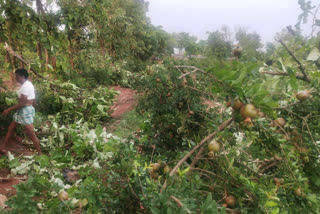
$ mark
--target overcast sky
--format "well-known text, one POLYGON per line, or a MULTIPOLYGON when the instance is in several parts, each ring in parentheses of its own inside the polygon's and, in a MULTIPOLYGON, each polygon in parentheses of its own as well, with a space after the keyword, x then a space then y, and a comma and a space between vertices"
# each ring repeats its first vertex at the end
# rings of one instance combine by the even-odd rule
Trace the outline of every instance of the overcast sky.
MULTIPOLYGON (((263 41, 273 41, 273 38, 277 32, 289 25, 296 25, 298 16, 301 14, 301 10, 298 4, 298 0, 145 0, 149 2, 149 10, 148 15, 151 19, 152 24, 159 26, 163 26, 163 29, 169 32, 179 32, 184 31, 196 36, 201 39, 206 39, 206 32, 216 30, 224 25, 228 25, 233 31, 237 27, 248 27, 248 31, 255 31, 260 34, 263 41)), ((313 2, 319 3, 320 0, 313 0, 313 2)))

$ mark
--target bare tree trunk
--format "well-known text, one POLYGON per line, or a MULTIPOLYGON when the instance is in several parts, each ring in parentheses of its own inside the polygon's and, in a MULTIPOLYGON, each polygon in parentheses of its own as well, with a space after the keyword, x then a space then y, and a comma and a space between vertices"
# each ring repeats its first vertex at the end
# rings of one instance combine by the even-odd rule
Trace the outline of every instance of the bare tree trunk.
POLYGON ((45 70, 47 71, 48 70, 49 58, 49 54, 47 48, 45 48, 45 55, 46 59, 45 70))
POLYGON ((9 54, 8 58, 9 56, 9 59, 12 70, 10 73, 11 82, 14 83, 15 81, 15 74, 14 76, 15 68, 14 59, 13 55, 12 58, 9 54))
POLYGON ((74 63, 73 50, 71 45, 71 41, 70 40, 69 48, 70 62, 72 68, 74 71, 74 63))
POLYGON ((5 57, 5 62, 10 63, 10 57, 8 53, 9 52, 6 52, 5 57))
MULTIPOLYGON (((20 66, 18 67, 23 68, 24 68, 24 64, 20 61, 19 60, 19 64, 20 66)), ((20 52, 21 57, 23 57, 23 54, 21 49, 20 52)))
POLYGON ((39 41, 37 44, 37 55, 38 55, 40 60, 42 60, 41 47, 41 45, 39 41))
POLYGON ((101 52, 103 56, 104 58, 106 54, 105 44, 103 40, 101 39, 99 40, 101 52))
POLYGON ((54 70, 56 70, 56 56, 52 56, 51 59, 51 63, 54 70))

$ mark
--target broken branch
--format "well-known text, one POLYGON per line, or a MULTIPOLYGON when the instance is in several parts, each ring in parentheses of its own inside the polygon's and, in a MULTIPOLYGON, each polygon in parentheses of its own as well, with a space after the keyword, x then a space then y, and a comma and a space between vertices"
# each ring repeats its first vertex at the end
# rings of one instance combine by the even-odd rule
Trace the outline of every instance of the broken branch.
MULTIPOLYGON (((173 176, 179 167, 194 153, 197 149, 202 147, 204 144, 215 136, 220 132, 224 130, 224 129, 230 125, 233 120, 232 118, 231 118, 221 125, 220 126, 217 131, 209 135, 205 138, 198 144, 187 154, 181 159, 171 171, 169 175, 169 176, 173 176)), ((162 191, 166 189, 167 185, 167 178, 164 183, 160 192, 161 194, 162 192, 162 191)))

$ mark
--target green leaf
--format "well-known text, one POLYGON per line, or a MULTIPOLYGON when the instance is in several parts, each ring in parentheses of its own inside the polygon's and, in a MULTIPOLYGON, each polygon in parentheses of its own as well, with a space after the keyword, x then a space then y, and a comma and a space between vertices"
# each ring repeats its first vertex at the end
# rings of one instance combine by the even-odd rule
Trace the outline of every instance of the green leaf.
POLYGON ((97 105, 97 107, 100 112, 104 112, 104 108, 103 105, 99 105, 101 104, 97 105))
POLYGON ((9 167, 11 168, 15 168, 19 166, 20 166, 20 164, 19 160, 15 158, 15 160, 14 158, 11 162, 10 160, 9 167))
POLYGON ((270 201, 266 202, 265 206, 268 207, 274 207, 278 205, 278 204, 273 201, 270 201))
POLYGON ((102 133, 103 131, 103 127, 99 124, 97 124, 95 131, 95 132, 98 138, 102 133))
POLYGON ((38 156, 34 159, 38 162, 39 162, 41 168, 47 167, 49 164, 49 157, 45 155, 42 155, 38 156))
POLYGON ((319 49, 315 47, 316 48, 313 48, 311 52, 309 54, 307 58, 307 61, 316 61, 320 58, 320 54, 319 49))

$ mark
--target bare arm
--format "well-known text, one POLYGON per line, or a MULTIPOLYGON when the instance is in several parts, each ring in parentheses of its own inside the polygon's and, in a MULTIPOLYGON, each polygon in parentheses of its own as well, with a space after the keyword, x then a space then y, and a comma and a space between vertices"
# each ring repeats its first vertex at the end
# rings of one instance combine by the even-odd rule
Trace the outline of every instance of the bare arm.
POLYGON ((2 112, 2 116, 7 116, 7 114, 8 114, 12 111, 17 110, 21 108, 32 104, 33 102, 33 100, 27 100, 27 99, 26 95, 23 95, 22 93, 21 98, 17 99, 19 100, 18 104, 15 105, 7 109, 2 112))

